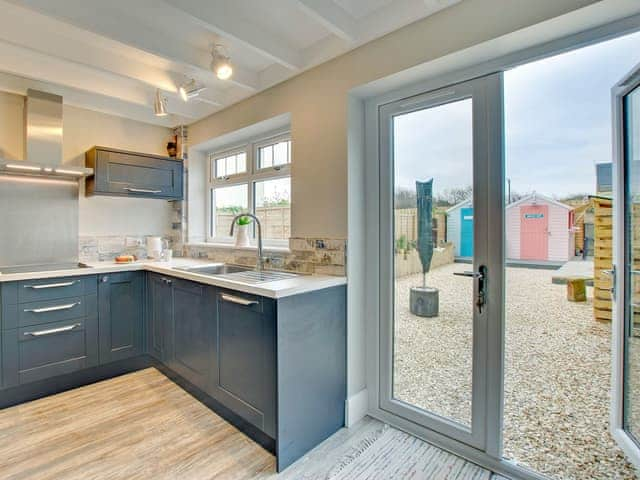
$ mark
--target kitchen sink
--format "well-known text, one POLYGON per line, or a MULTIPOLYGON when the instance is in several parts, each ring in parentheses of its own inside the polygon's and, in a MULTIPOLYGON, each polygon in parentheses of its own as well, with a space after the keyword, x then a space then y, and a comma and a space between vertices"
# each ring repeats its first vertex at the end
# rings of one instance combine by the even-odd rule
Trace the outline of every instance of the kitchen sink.
POLYGON ((297 277, 297 274, 275 271, 257 271, 248 267, 228 264, 210 264, 199 266, 176 268, 174 269, 202 275, 214 276, 234 281, 250 284, 258 284, 288 279, 297 277))
POLYGON ((224 275, 241 272, 251 271, 251 268, 236 265, 226 264, 209 264, 207 265, 194 266, 190 267, 176 268, 174 269, 203 275, 224 275))

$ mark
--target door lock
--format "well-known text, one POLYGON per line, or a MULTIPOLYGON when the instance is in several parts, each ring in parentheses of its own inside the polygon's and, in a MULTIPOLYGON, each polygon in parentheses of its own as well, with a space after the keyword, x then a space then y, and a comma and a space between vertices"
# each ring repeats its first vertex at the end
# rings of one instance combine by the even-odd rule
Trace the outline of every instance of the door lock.
POLYGON ((475 301, 475 305, 478 309, 478 313, 482 313, 483 308, 486 304, 486 300, 487 298, 486 293, 487 271, 487 267, 483 265, 479 267, 477 272, 472 271, 458 272, 454 272, 454 275, 459 276, 469 277, 475 279, 477 282, 477 293, 475 301))

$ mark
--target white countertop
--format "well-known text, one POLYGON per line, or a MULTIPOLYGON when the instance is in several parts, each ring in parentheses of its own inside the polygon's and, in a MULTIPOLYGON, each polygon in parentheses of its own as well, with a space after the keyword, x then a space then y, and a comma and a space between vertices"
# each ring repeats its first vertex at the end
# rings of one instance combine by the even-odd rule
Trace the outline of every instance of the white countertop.
POLYGON ((202 260, 190 258, 175 258, 171 262, 153 261, 139 261, 127 264, 117 264, 113 262, 84 262, 89 268, 35 272, 0 274, 0 283, 4 282, 99 274, 144 270, 206 284, 230 289, 271 298, 280 298, 346 284, 346 277, 318 275, 309 275, 299 274, 295 277, 281 280, 257 284, 253 284, 212 276, 177 270, 185 267, 212 264, 217 263, 210 260, 202 260))

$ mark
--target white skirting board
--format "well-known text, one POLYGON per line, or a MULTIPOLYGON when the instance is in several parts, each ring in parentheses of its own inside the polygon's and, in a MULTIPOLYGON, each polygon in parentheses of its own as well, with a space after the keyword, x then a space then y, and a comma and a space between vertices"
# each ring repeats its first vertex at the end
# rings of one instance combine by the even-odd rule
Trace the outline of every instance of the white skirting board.
POLYGON ((366 416, 368 412, 368 393, 367 389, 364 389, 359 392, 349 397, 346 401, 345 412, 346 416, 345 421, 346 427, 350 427, 354 425, 366 416))

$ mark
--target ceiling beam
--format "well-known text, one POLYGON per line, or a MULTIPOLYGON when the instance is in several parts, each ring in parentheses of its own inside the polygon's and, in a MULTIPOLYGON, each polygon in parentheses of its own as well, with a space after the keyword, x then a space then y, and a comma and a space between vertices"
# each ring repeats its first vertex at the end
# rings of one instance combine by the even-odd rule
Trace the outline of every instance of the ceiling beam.
POLYGON ((227 1, 223 4, 210 0, 163 0, 168 4, 180 11, 187 14, 202 27, 220 36, 237 41, 266 57, 292 70, 298 70, 304 66, 304 62, 299 52, 293 48, 283 39, 271 33, 234 13, 232 8, 233 2, 227 1))
MULTIPOLYGON (((168 63, 173 70, 181 71, 188 75, 203 78, 215 78, 210 69, 211 56, 209 51, 200 49, 169 37, 160 29, 147 27, 131 16, 113 14, 113 9, 121 4, 123 8, 134 9, 146 9, 147 14, 157 7, 157 0, 137 0, 133 2, 122 0, 112 0, 108 2, 93 0, 65 0, 62 9, 59 4, 41 0, 21 0, 20 3, 83 29, 90 31, 122 44, 150 54, 168 63)), ((253 92, 259 89, 257 72, 244 68, 239 65, 234 65, 234 75, 229 82, 253 92)))
MULTIPOLYGON (((149 110, 149 116, 153 115, 153 101, 155 89, 123 77, 110 73, 34 51, 24 47, 15 45, 4 41, 0 41, 0 71, 25 78, 43 81, 103 96, 144 107, 149 110)), ((185 104, 176 96, 168 99, 168 111, 186 118, 198 118, 193 109, 199 108, 192 104, 185 104)))
POLYGON ((332 33, 337 36, 348 42, 357 42, 359 35, 359 30, 357 22, 350 14, 337 4, 331 1, 323 0, 297 0, 302 10, 332 33))
MULTIPOLYGON (((121 54, 120 44, 113 42, 112 48, 105 44, 105 39, 92 33, 36 12, 0 0, 0 7, 3 12, 4 26, 0 31, 0 40, 46 54, 116 74, 136 81, 147 86, 160 89, 171 94, 177 95, 179 85, 186 80, 184 76, 175 72, 140 62, 121 54), (30 29, 23 28, 25 17, 29 20, 30 29)), ((210 81, 206 86, 208 90, 201 95, 212 105, 224 106, 219 94, 217 97, 210 81)))

